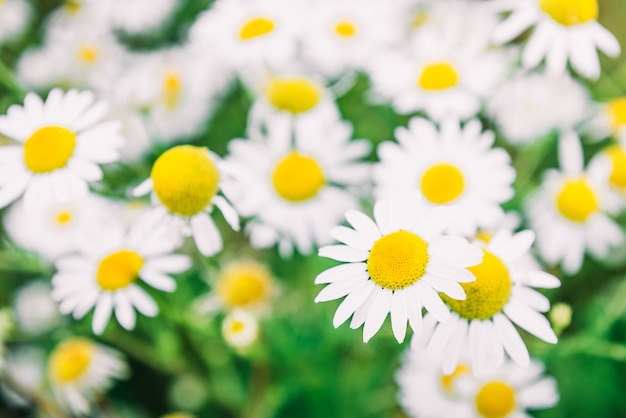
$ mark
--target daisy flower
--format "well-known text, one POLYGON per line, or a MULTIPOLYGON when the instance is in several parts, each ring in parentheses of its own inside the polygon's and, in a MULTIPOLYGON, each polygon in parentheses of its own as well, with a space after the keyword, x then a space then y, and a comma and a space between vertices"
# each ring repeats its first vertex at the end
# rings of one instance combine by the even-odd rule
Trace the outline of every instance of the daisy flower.
POLYGON ((428 208, 422 204, 420 196, 416 193, 406 193, 387 200, 379 200, 374 207, 374 221, 361 212, 354 210, 346 213, 346 219, 354 229, 342 226, 332 228, 331 235, 343 244, 321 247, 318 255, 346 263, 331 268, 319 274, 315 280, 315 284, 330 284, 316 296, 315 303, 346 297, 335 313, 333 323, 336 328, 353 315, 350 327, 355 329, 364 324, 363 337, 364 342, 369 341, 381 327, 389 313, 394 336, 400 343, 405 339, 407 320, 416 334, 422 331, 422 306, 440 321, 447 321, 451 315, 437 292, 441 292, 455 299, 465 299, 465 292, 459 283, 472 282, 476 277, 466 268, 480 263, 482 251, 461 238, 441 235, 451 220, 452 212, 444 207, 428 208))
POLYGON ((528 28, 534 25, 534 29, 524 48, 522 55, 522 63, 527 68, 537 67, 545 57, 547 71, 560 76, 566 71, 568 60, 576 72, 587 78, 596 79, 600 76, 600 64, 596 48, 613 58, 620 54, 620 46, 615 36, 598 23, 599 5, 598 0, 520 0, 509 2, 512 14, 494 30, 492 38, 495 43, 505 43, 514 39, 528 28))
POLYGON ((66 256, 56 262, 57 272, 52 279, 53 288, 52 297, 60 303, 60 311, 65 314, 72 313, 75 319, 80 319, 95 307, 92 324, 93 332, 98 335, 103 332, 113 312, 121 326, 128 330, 134 329, 136 321, 135 309, 146 316, 153 317, 158 313, 158 307, 151 297, 139 285, 139 281, 160 291, 171 292, 175 290, 177 282, 169 275, 186 271, 192 265, 189 256, 169 254, 181 243, 166 225, 153 223, 149 216, 138 220, 128 232, 121 224, 109 226, 98 233, 84 239, 77 255, 66 256))
POLYGON ((60 323, 61 319, 57 304, 52 300, 51 295, 52 288, 47 280, 38 280, 29 283, 23 286, 17 291, 13 300, 13 311, 17 325, 23 330, 30 334, 41 334, 51 330, 60 323))
POLYGON ((90 410, 90 404, 112 386, 113 380, 126 377, 128 373, 128 367, 122 354, 118 351, 84 338, 69 338, 58 345, 49 356, 47 364, 47 372, 50 383, 57 398, 67 409, 76 414, 87 414, 90 410))
POLYGON ((110 22, 113 29, 119 29, 125 32, 134 34, 139 33, 144 33, 156 29, 169 19, 176 9, 177 4, 176 0, 114 0, 110 2, 109 14, 110 12, 110 22))
POLYGON ((219 230, 209 215, 215 205, 220 210, 231 227, 235 230, 239 230, 239 215, 225 198, 220 195, 222 178, 221 179, 222 164, 218 156, 204 147, 197 147, 189 145, 180 145, 165 151, 154 163, 150 177, 139 185, 133 192, 136 197, 152 192, 152 202, 155 207, 152 211, 152 217, 158 221, 165 221, 171 224, 184 236, 192 235, 199 251, 207 257, 221 251, 223 244, 219 230))
POLYGON ((554 129, 569 130, 584 120, 587 116, 589 104, 589 93, 583 86, 568 75, 558 75, 530 73, 521 73, 503 84, 493 96, 488 99, 487 110, 506 140, 512 144, 518 144, 531 142, 548 134, 554 129))
POLYGON ((612 247, 619 246, 624 240, 624 234, 620 226, 607 215, 617 213, 623 206, 623 200, 608 188, 607 179, 612 171, 608 160, 598 161, 586 171, 584 170, 582 149, 577 133, 567 132, 561 136, 559 146, 559 161, 561 170, 547 170, 541 188, 528 200, 526 209, 530 224, 537 235, 537 245, 541 256, 547 263, 554 264, 561 262, 563 270, 570 275, 580 271, 586 250, 596 258, 604 258, 612 247))
POLYGON ((30 209, 53 197, 57 200, 66 201, 73 195, 85 194, 88 190, 88 183, 100 180, 103 174, 98 164, 114 162, 119 158, 118 149, 123 146, 124 140, 119 133, 119 123, 115 121, 101 122, 109 107, 103 102, 96 102, 92 92, 71 90, 64 94, 60 89, 53 89, 44 103, 36 94, 27 94, 23 106, 16 105, 10 106, 6 115, 0 117, 0 133, 15 141, 15 145, 11 144, 0 148, 0 208, 6 206, 23 194, 26 208, 30 209))
POLYGON ((612 136, 616 138, 621 142, 626 143, 626 96, 620 96, 601 104, 596 104, 593 108, 594 115, 588 123, 587 129, 592 135, 596 139, 600 140, 612 136))
POLYGON ((375 194, 380 198, 390 193, 404 193, 415 190, 420 192, 429 206, 452 205, 456 210, 456 216, 449 229, 454 233, 469 237, 474 235, 478 228, 487 228, 503 213, 500 204, 509 200, 515 194, 511 186, 516 176, 509 156, 504 150, 492 148, 495 136, 491 131, 482 131, 481 123, 474 118, 461 127, 458 121, 449 120, 443 121, 439 130, 431 121, 420 118, 414 118, 409 121, 409 128, 398 127, 395 132, 398 143, 384 142, 379 145, 378 150, 380 161, 373 169, 373 176, 375 184, 375 194))
MULTIPOLYGON (((41 395, 45 393, 46 388, 45 373, 46 356, 43 350, 38 346, 21 344, 13 348, 9 349, 5 355, 6 361, 5 367, 2 371, 3 375, 9 379, 20 389, 28 393, 41 395)), ((10 406, 17 408, 31 407, 31 402, 4 383, 0 383, 0 386, 3 400, 10 406)))
POLYGON ((626 198, 626 136, 617 144, 612 144, 605 147, 602 151, 595 155, 589 163, 589 172, 601 172, 605 173, 605 184, 608 184, 610 188, 624 198, 626 198))
POLYGON ((229 154, 226 160, 225 192, 239 213, 244 217, 252 218, 246 229, 254 248, 266 248, 278 244, 279 251, 284 257, 292 254, 294 245, 302 255, 310 253, 314 246, 331 242, 328 229, 340 223, 343 212, 359 207, 358 199, 345 187, 365 185, 369 178, 369 164, 356 161, 370 152, 369 142, 362 140, 351 141, 352 128, 349 124, 336 120, 320 122, 316 119, 298 119, 292 129, 289 119, 275 118, 268 121, 266 133, 261 138, 232 140, 229 144, 229 154))
POLYGON ((12 40, 23 32, 29 22, 31 14, 31 8, 29 3, 24 0, 4 0, 0 2, 0 45, 12 40))
POLYGON ((516 261, 528 251, 534 240, 534 233, 528 230, 515 234, 505 231, 498 232, 483 249, 483 262, 468 269, 477 278, 473 283, 461 283, 467 297, 463 300, 456 300, 444 295, 443 299, 452 312, 450 320, 445 323, 436 324, 437 317, 432 315, 425 316, 425 330, 423 335, 414 337, 413 348, 425 344, 429 355, 441 356, 443 373, 447 375, 454 371, 463 352, 470 352, 472 370, 476 376, 483 375, 490 367, 502 365, 505 352, 518 364, 528 367, 529 355, 525 344, 512 323, 516 324, 530 333, 549 343, 556 344, 557 338, 548 321, 541 313, 549 311, 549 300, 533 288, 555 288, 560 286, 559 280, 553 275, 540 271, 519 270, 515 268, 516 261))
POLYGON ((234 348, 238 350, 243 350, 247 348, 257 340, 259 329, 257 321, 250 313, 240 310, 235 310, 225 318, 222 324, 222 333, 226 342, 234 348))

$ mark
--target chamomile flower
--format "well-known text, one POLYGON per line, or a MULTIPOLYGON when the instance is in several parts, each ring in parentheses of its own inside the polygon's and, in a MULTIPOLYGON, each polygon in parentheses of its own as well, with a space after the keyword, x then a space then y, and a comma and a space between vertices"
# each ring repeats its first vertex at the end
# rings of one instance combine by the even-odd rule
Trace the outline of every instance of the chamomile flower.
POLYGON ((407 320, 416 334, 422 331, 422 306, 440 321, 448 321, 450 314, 437 292, 441 292, 455 299, 465 299, 465 293, 460 283, 473 282, 476 276, 466 268, 478 264, 481 259, 481 250, 461 238, 441 235, 451 220, 452 212, 444 207, 428 208, 422 204, 420 195, 414 192, 396 196, 392 199, 378 201, 373 208, 375 221, 357 210, 346 212, 346 219, 354 229, 342 226, 332 228, 331 235, 343 244, 321 247, 318 255, 346 263, 331 268, 319 274, 315 280, 316 284, 330 284, 316 296, 315 302, 324 302, 347 296, 338 308, 333 319, 334 326, 338 327, 352 315, 351 328, 357 328, 364 324, 363 339, 366 343, 381 327, 389 313, 394 336, 400 343, 405 339, 407 320))
POLYGON ((593 109, 594 113, 592 118, 588 124, 587 129, 595 139, 600 140, 612 136, 616 138, 621 142, 626 143, 626 96, 621 96, 610 100, 605 103, 595 105, 593 109))
POLYGON ((605 173, 605 184, 608 184, 610 188, 624 198, 626 198, 626 136, 617 144, 613 144, 609 145, 593 157, 589 164, 589 172, 601 172, 605 173))
POLYGON ((147 32, 156 29, 171 17, 176 8, 177 4, 176 0, 114 0, 110 2, 110 19, 112 28, 121 30, 125 32, 134 34, 147 32))
POLYGON ((43 350, 37 346, 25 345, 21 344, 12 348, 5 354, 6 360, 6 364, 2 374, 13 382, 14 386, 10 387, 4 383, 0 383, 1 392, 5 401, 10 405, 20 408, 29 407, 30 401, 22 396, 23 392, 19 393, 13 390, 16 385, 22 391, 33 394, 41 394, 45 393, 46 382, 45 381, 45 368, 46 356, 43 350))
POLYGON ((61 319, 57 304, 52 300, 51 295, 52 289, 48 281, 39 280, 27 284, 20 288, 16 294, 13 303, 13 309, 17 325, 23 330, 30 334, 41 334, 50 330, 60 323, 61 319))
POLYGON ((170 223, 184 236, 192 235, 200 253, 208 257, 221 251, 223 244, 221 235, 210 215, 215 205, 220 210, 231 227, 235 230, 239 230, 239 215, 222 195, 218 194, 221 190, 222 163, 218 156, 210 152, 207 148, 181 144, 166 151, 154 162, 150 177, 139 185, 133 192, 136 197, 152 192, 153 209, 152 218, 170 223))
POLYGON ((566 75, 539 74, 535 73, 527 74, 522 73, 504 83, 488 101, 487 107, 488 111, 506 140, 512 144, 517 144, 530 142, 548 134, 554 129, 565 130, 572 129, 586 118, 589 107, 589 95, 586 89, 578 82, 566 75))
POLYGON ((29 21, 31 13, 31 8, 29 4, 26 0, 2 0, 0 3, 0 45, 10 41, 21 34, 26 27, 29 21))
POLYGON ((252 218, 245 228, 254 248, 265 248, 277 245, 282 256, 289 256, 295 246, 301 254, 309 254, 316 245, 322 245, 330 242, 329 229, 340 223, 344 212, 359 206, 356 196, 345 188, 365 185, 369 178, 369 165, 357 160, 370 152, 369 144, 363 140, 350 141, 352 129, 349 124, 337 120, 320 122, 316 119, 298 119, 292 128, 290 121, 282 118, 275 118, 268 121, 265 136, 254 139, 239 139, 229 142, 229 154, 225 161, 226 175, 224 190, 239 213, 244 217, 252 218))
POLYGON ((515 38, 528 28, 534 26, 532 34, 524 47, 522 58, 523 65, 528 68, 537 67, 545 57, 547 71, 558 76, 566 72, 568 60, 576 72, 587 78, 596 79, 600 74, 600 64, 596 48, 613 58, 620 54, 620 46, 615 36, 598 23, 599 5, 598 0, 522 0, 511 3, 512 14, 495 29, 492 39, 497 43, 505 43, 515 38))
POLYGON ((95 334, 102 334, 113 312, 121 326, 130 331, 135 327, 136 319, 135 309, 146 316, 153 317, 158 313, 158 307, 151 297, 139 285, 140 281, 156 289, 170 293, 176 289, 176 281, 169 275, 183 272, 190 267, 191 261, 189 256, 170 254, 181 243, 176 234, 166 225, 156 224, 147 216, 135 223, 127 232, 122 225, 109 226, 98 233, 95 241, 93 236, 89 236, 84 239, 77 255, 71 255, 60 259, 56 262, 57 272, 52 278, 53 290, 52 297, 60 303, 60 311, 65 314, 72 313, 75 319, 80 319, 95 307, 92 325, 95 334))
POLYGON ((418 347, 423 343, 423 339, 427 340, 426 349, 431 356, 441 356, 443 374, 451 374, 455 369, 463 352, 470 352, 472 370, 475 375, 482 375, 492 367, 501 365, 504 361, 505 352, 517 363, 523 366, 529 366, 529 355, 526 346, 513 323, 548 343, 556 343, 557 338, 548 321, 541 313, 550 310, 550 300, 532 288, 556 288, 561 284, 556 277, 542 271, 519 270, 515 268, 515 261, 528 251, 535 238, 533 232, 528 230, 515 234, 505 231, 498 232, 483 249, 483 262, 468 269, 476 278, 475 282, 461 284, 467 296, 464 300, 454 300, 447 296, 442 297, 452 312, 450 320, 445 323, 436 324, 437 317, 429 314, 425 319, 425 335, 414 337, 413 345, 418 347))
POLYGON ((88 190, 88 183, 100 180, 103 174, 98 164, 114 162, 119 158, 118 149, 123 146, 124 140, 119 134, 119 123, 115 121, 101 122, 108 109, 105 102, 96 102, 93 93, 87 91, 79 92, 73 89, 64 94, 60 89, 53 89, 44 103, 36 94, 30 93, 26 96, 23 106, 12 105, 5 116, 0 116, 0 133, 15 141, 15 145, 8 145, 0 148, 0 207, 4 207, 23 194, 26 209, 34 207, 53 197, 57 200, 66 201, 73 195, 85 194, 88 190))
POLYGON ((611 248, 624 242, 624 233, 617 223, 608 216, 617 212, 623 205, 621 198, 610 190, 606 181, 611 172, 611 166, 608 161, 596 163, 584 171, 582 150, 578 136, 573 131, 561 135, 559 146, 559 161, 561 170, 547 170, 544 181, 540 188, 527 202, 527 212, 530 224, 537 235, 537 247, 542 258, 548 263, 553 264, 560 263, 565 273, 572 274, 580 271, 586 250, 595 257, 602 258, 606 256, 611 248))
POLYGON ((222 324, 222 333, 224 338, 227 343, 238 350, 242 350, 247 348, 257 340, 259 329, 257 321, 254 316, 245 311, 237 310, 234 311, 225 318, 222 324))
POLYGON ((95 401, 112 386, 114 380, 125 377, 128 373, 128 367, 122 354, 115 350, 84 338, 70 338, 59 344, 49 356, 47 364, 48 379, 57 398, 68 410, 75 414, 87 414, 90 410, 90 404, 95 401))
POLYGON ((456 216, 450 227, 451 231, 467 237, 473 236, 479 228, 488 228, 503 213, 499 205, 510 199, 513 195, 512 183, 515 177, 515 172, 511 165, 510 158, 505 150, 492 148, 495 135, 490 131, 483 132, 481 124, 478 120, 472 120, 461 127, 458 121, 450 120, 443 121, 439 130, 431 121, 420 118, 414 118, 409 121, 408 129, 400 127, 394 132, 399 143, 385 142, 380 144, 378 150, 380 162, 373 170, 376 194, 379 198, 391 193, 404 193, 419 190, 428 206, 453 205, 456 210, 456 216))

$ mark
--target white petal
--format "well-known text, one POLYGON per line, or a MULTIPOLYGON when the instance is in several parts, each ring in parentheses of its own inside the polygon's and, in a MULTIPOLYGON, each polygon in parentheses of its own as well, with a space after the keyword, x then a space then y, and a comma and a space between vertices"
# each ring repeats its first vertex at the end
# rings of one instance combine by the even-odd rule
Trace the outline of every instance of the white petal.
POLYGON ((154 259, 148 260, 143 268, 169 273, 181 273, 189 269, 193 263, 189 256, 180 254, 175 254, 173 255, 162 256, 154 259))
POLYGON ((532 289, 525 286, 517 286, 513 288, 513 297, 522 301, 529 306, 539 312, 547 312, 550 308, 550 302, 548 298, 542 294, 532 289))
POLYGON ((506 351, 515 362, 524 367, 528 367, 530 363, 529 354, 526 346, 519 334, 507 317, 500 313, 493 316, 493 322, 499 337, 506 351))
POLYGON ((340 242, 356 249, 364 251, 368 251, 373 247, 374 241, 367 239, 362 235, 355 230, 348 228, 344 226, 336 226, 331 229, 330 234, 334 239, 340 242))
POLYGON ((365 263, 350 263, 346 264, 341 264, 330 268, 320 273, 315 279, 315 284, 319 284, 330 283, 337 281, 342 280, 349 278, 358 274, 363 274, 367 275, 367 267, 365 263))
POLYGON ((143 196, 149 193, 153 190, 153 183, 151 178, 149 177, 132 190, 132 196, 136 197, 143 196))
POLYGON ((390 311, 392 298, 392 291, 387 289, 378 289, 376 298, 365 322, 363 333, 363 342, 366 343, 375 335, 382 326, 387 316, 390 311))
POLYGON ((434 315, 436 319, 442 322, 448 321, 450 318, 450 313, 448 309, 437 293, 429 286, 422 283, 419 280, 414 286, 416 287, 419 297, 427 311, 434 315))
POLYGON ((239 231, 240 227, 239 219, 239 215, 230 203, 226 199, 221 196, 215 196, 213 199, 213 203, 219 208, 225 219, 234 231, 239 231))
POLYGON ((522 279, 523 283, 528 286, 540 288, 551 289, 558 288, 561 284, 559 279, 555 276, 549 273, 542 271, 529 271, 524 274, 522 279))
POLYGON ((351 293, 363 285, 368 279, 367 275, 366 275, 349 278, 345 280, 336 281, 322 289, 315 299, 315 303, 324 302, 341 298, 351 293))
POLYGON ((346 213, 346 219, 353 227, 357 231, 366 238, 373 242, 379 239, 382 235, 380 231, 374 221, 363 213, 357 210, 353 210, 346 213))
POLYGON ((453 299, 460 300, 465 300, 466 296, 465 292, 462 286, 457 282, 451 280, 440 278, 436 276, 431 275, 421 280, 425 280, 438 292, 443 292, 448 296, 453 299))
POLYGON ((92 327, 93 331, 96 335, 100 335, 104 330, 110 318, 112 311, 112 298, 111 293, 107 292, 103 292, 101 296, 96 305, 92 323, 92 327))
POLYGON ((369 256, 369 252, 360 250, 344 245, 329 245, 331 246, 326 246, 319 249, 318 256, 323 257, 330 258, 338 261, 349 262, 358 262, 366 260, 369 256))
POLYGON ((135 312, 130 303, 122 291, 115 293, 114 297, 114 301, 115 315, 117 319, 121 326, 127 330, 131 330, 134 329, 136 321, 136 316, 135 312))
POLYGON ((400 344, 405 340, 408 316, 407 297, 407 292, 401 290, 393 292, 393 295, 391 303, 391 310, 390 312, 392 329, 395 337, 400 344))
POLYGON ((336 329, 338 327, 342 324, 353 314, 355 310, 361 306, 367 299, 373 291, 376 286, 372 281, 367 281, 364 286, 352 293, 350 293, 338 307, 333 319, 333 324, 336 329))
POLYGON ((572 174, 577 174, 582 172, 584 164, 583 161, 583 156, 582 147, 578 135, 573 131, 569 131, 562 134, 559 139, 559 163, 561 168, 565 173, 572 174))
POLYGON ((220 233, 212 219, 205 213, 201 213, 191 218, 191 228, 194 239, 200 253, 206 256, 211 256, 221 251, 222 247, 222 238, 220 233))
POLYGON ((141 279, 153 288, 167 292, 173 292, 176 288, 176 281, 168 275, 160 273, 160 272, 144 268, 141 273, 141 279))
POLYGON ((549 322, 543 315, 525 305, 514 300, 511 300, 504 308, 504 313, 516 324, 530 333, 549 343, 556 344, 558 339, 549 322))
POLYGON ((144 315, 150 317, 155 317, 158 313, 158 307, 152 298, 148 295, 142 289, 134 285, 130 285, 126 291, 126 295, 133 306, 140 312, 144 315))
POLYGON ((470 271, 464 268, 460 267, 440 264, 432 263, 428 263, 426 271, 432 275, 445 279, 455 281, 462 283, 471 282, 475 281, 476 279, 475 275, 470 271))

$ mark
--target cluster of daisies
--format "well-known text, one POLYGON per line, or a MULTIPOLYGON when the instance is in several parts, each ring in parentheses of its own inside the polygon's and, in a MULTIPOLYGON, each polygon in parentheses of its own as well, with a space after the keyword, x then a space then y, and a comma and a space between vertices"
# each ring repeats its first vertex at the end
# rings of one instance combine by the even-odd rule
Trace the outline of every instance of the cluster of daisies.
MULTIPOLYGON (((340 263, 318 274, 314 283, 325 285, 314 302, 341 300, 332 323, 362 329, 365 343, 380 331, 389 315, 392 334, 402 344, 410 327, 413 338, 397 376, 400 403, 412 417, 523 417, 527 410, 551 407, 559 400, 555 382, 531 356, 518 328, 552 345, 558 338, 545 314, 551 301, 537 289, 555 289, 562 283, 543 266, 572 276, 581 270, 586 253, 602 261, 624 245, 624 232, 615 220, 626 204, 626 97, 594 104, 581 80, 600 77, 598 50, 613 58, 621 52, 616 38, 598 23, 598 0, 315 0, 217 0, 188 27, 180 44, 146 52, 131 49, 122 39, 152 35, 171 22, 180 5, 175 0, 68 0, 45 18, 43 42, 26 50, 15 63, 16 79, 29 93, 0 117, 0 205, 4 229, 14 244, 55 267, 52 276, 25 286, 15 297, 13 312, 22 332, 39 336, 71 319, 78 321, 89 315, 94 335, 105 334, 112 318, 128 331, 136 329, 137 313, 149 318, 160 315, 154 294, 176 292, 178 276, 197 271, 204 260, 217 260, 208 279, 211 290, 191 303, 198 315, 221 315, 224 340, 237 351, 244 351, 258 340, 261 319, 268 317, 282 292, 272 271, 251 253, 245 259, 227 251, 223 236, 244 238, 253 250, 268 249, 284 260, 296 254, 334 259, 340 263), (359 120, 345 120, 336 101, 365 76, 370 87, 364 100, 408 116, 406 126, 397 126, 392 138, 379 143, 352 137, 359 120), (244 137, 231 139, 223 156, 212 151, 211 138, 197 138, 206 130, 212 115, 235 84, 251 97, 244 137), (516 196, 514 159, 538 142, 549 143, 556 132, 559 164, 526 194, 516 196), (149 158, 150 172, 138 168, 117 198, 105 197, 107 169, 120 163, 136 167, 149 158), (599 153, 585 158, 581 138, 598 144, 599 153)), ((43 361, 43 353, 9 353, 5 374, 30 394, 49 384, 60 408, 83 415, 114 381, 129 374, 123 353, 85 337, 67 337, 43 361), (19 372, 43 363, 40 374, 19 372)), ((34 12, 25 0, 0 0, 0 44, 20 38, 34 12)), ((16 402, 27 402, 22 393, 13 393, 16 402)))

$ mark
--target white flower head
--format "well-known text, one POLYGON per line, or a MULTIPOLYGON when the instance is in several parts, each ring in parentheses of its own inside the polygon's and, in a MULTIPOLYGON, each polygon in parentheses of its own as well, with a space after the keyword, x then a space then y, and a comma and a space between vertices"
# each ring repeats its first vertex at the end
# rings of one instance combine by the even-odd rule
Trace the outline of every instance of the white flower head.
POLYGON ((60 323, 61 319, 57 304, 52 300, 51 295, 52 288, 47 281, 38 280, 27 284, 20 288, 16 293, 13 302, 13 309, 17 325, 23 330, 31 334, 42 334, 50 330, 60 323))
POLYGON ((465 293, 460 283, 475 281, 475 276, 467 268, 479 263, 481 259, 481 249, 470 244, 463 238, 440 235, 451 221, 452 213, 447 207, 429 208, 422 204, 420 196, 415 192, 396 196, 392 199, 378 201, 373 208, 375 221, 359 211, 346 212, 346 218, 353 228, 339 226, 332 229, 331 235, 343 244, 321 247, 318 255, 346 263, 331 268, 319 274, 315 280, 315 284, 330 284, 316 296, 315 302, 324 302, 347 296, 336 311, 333 321, 335 327, 340 326, 352 315, 351 328, 357 328, 364 324, 363 339, 367 343, 378 331, 390 313, 393 333, 400 344, 405 338, 407 320, 416 334, 422 332, 422 307, 440 321, 450 320, 450 313, 437 292, 443 293, 454 299, 465 299, 465 293))
POLYGON ((586 130, 597 140, 601 140, 611 136, 615 138, 622 144, 626 144, 626 96, 622 96, 611 99, 605 103, 600 103, 596 104, 592 107, 593 115, 591 119, 586 126, 586 130))
POLYGON ((112 0, 109 9, 111 25, 113 29, 119 29, 125 32, 134 34, 148 32, 156 29, 161 26, 172 16, 176 9, 177 5, 177 0, 112 0))
POLYGON ((64 94, 60 89, 53 89, 44 103, 36 94, 28 93, 22 106, 12 105, 5 116, 0 116, 0 133, 15 141, 16 145, 8 145, 0 148, 0 207, 6 206, 23 194, 25 207, 29 209, 52 200, 68 201, 70 197, 87 193, 89 183, 102 179, 102 172, 99 164, 115 162, 119 157, 118 149, 124 145, 124 138, 119 135, 120 124, 116 121, 102 121, 108 110, 107 104, 101 101, 96 102, 92 92, 72 90, 64 94))
POLYGON ((222 324, 222 333, 224 338, 227 343, 238 350, 242 350, 247 348, 257 340, 259 331, 259 327, 256 318, 247 311, 235 310, 225 318, 222 324))
POLYGON ((0 2, 0 45, 13 40, 23 32, 30 20, 32 11, 29 2, 25 0, 4 0, 0 2))

